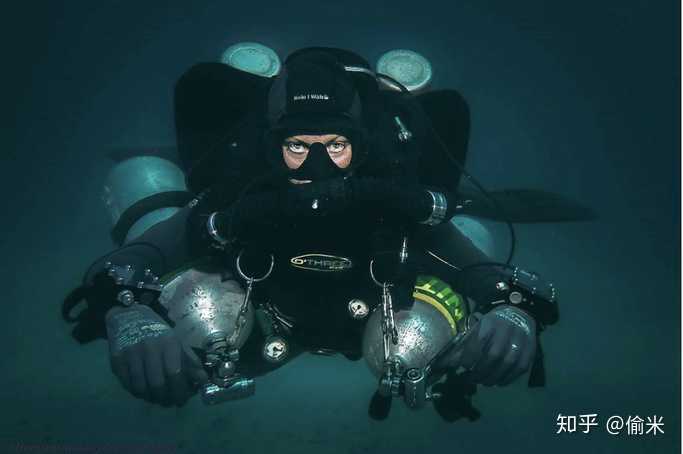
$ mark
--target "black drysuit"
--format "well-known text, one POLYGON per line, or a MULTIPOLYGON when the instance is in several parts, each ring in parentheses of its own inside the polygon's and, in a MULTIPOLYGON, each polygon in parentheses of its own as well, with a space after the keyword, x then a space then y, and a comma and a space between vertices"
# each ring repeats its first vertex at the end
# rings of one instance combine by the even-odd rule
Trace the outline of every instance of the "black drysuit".
MULTIPOLYGON (((380 289, 371 280, 369 273, 369 252, 365 253, 360 247, 350 253, 336 250, 310 249, 324 253, 329 252, 354 258, 354 267, 335 276, 322 272, 299 270, 286 265, 293 251, 284 244, 280 251, 275 251, 276 265, 270 278, 256 286, 255 298, 265 298, 280 312, 294 320, 293 339, 298 347, 309 350, 326 349, 338 351, 353 359, 359 358, 364 320, 354 320, 347 311, 350 299, 357 298, 367 302, 372 309, 379 301, 380 289)), ((162 276, 171 273, 209 255, 206 250, 194 247, 187 227, 191 209, 188 205, 172 217, 154 226, 134 241, 102 257, 92 265, 85 278, 86 285, 103 278, 105 262, 111 262, 118 265, 132 265, 139 272, 149 268, 155 275, 162 276)), ((458 266, 486 261, 487 257, 450 222, 436 227, 422 226, 411 239, 410 253, 417 261, 416 272, 437 276, 468 295, 484 295, 496 277, 495 271, 485 271, 473 276, 481 285, 473 286, 451 269, 424 253, 428 250, 458 266)), ((252 358, 251 368, 256 372, 270 367, 256 357, 260 349, 261 334, 255 329, 242 355, 245 360, 252 358)), ((104 335, 104 326, 99 320, 94 319, 82 328, 88 330, 87 337, 104 335)), ((225 267, 243 286, 245 282, 234 273, 234 262, 225 262, 225 267)), ((361 245, 368 242, 352 230, 348 233, 361 245)), ((108 298, 113 296, 94 293, 89 299, 108 298)), ((99 301, 91 301, 93 307, 99 301)))

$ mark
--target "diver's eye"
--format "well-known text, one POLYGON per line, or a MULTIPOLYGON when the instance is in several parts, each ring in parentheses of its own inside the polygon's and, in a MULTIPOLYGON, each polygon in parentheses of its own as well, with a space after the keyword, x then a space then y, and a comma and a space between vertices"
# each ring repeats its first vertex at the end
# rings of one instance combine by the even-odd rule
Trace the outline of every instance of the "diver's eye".
POLYGON ((304 144, 296 142, 287 142, 286 145, 287 149, 291 152, 297 154, 302 154, 306 152, 307 148, 304 144))
POLYGON ((346 147, 348 144, 348 142, 338 141, 334 141, 336 142, 328 143, 327 148, 328 152, 333 153, 339 153, 343 151, 346 147))

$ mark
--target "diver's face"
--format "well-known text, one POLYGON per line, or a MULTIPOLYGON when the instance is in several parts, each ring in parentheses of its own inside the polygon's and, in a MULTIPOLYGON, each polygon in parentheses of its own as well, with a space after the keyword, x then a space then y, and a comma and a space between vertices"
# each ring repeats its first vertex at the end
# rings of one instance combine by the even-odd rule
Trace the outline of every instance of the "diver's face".
MULTIPOLYGON (((352 145, 345 136, 336 134, 327 134, 325 135, 299 135, 288 137, 283 141, 282 146, 283 159, 288 168, 293 170, 297 169, 303 164, 307 157, 311 145, 317 142, 325 145, 328 155, 334 164, 341 169, 347 168, 350 165, 352 156, 352 145)), ((295 184, 310 183, 312 180, 299 180, 291 178, 289 181, 295 184)))

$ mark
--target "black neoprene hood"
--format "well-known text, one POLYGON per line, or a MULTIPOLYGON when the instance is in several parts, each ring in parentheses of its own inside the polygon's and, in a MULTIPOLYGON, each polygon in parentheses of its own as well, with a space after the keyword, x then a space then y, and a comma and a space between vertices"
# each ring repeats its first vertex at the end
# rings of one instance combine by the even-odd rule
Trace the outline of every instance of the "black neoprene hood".
POLYGON ((270 150, 269 155, 276 167, 284 168, 280 148, 283 140, 287 137, 298 135, 340 134, 346 137, 354 147, 354 156, 349 170, 360 162, 363 154, 363 128, 361 99, 352 78, 334 56, 324 51, 312 51, 300 55, 286 62, 281 72, 272 83, 268 96, 267 113, 268 128, 267 145, 270 150))
POLYGON ((268 121, 270 129, 281 137, 302 134, 340 133, 344 130, 361 128, 362 111, 360 98, 352 80, 332 56, 323 52, 313 52, 301 56, 286 64, 280 74, 272 84, 268 97, 268 121))

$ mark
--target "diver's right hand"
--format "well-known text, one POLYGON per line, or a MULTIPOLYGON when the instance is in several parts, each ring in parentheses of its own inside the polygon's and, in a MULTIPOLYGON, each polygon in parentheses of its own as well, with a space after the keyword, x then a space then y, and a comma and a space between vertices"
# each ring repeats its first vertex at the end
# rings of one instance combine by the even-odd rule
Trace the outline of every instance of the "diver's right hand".
POLYGON ((148 306, 137 304, 130 307, 115 307, 108 311, 105 319, 109 344, 112 371, 120 380, 125 388, 137 397, 164 405, 183 405, 193 393, 191 387, 192 383, 205 383, 208 377, 200 361, 194 353, 185 349, 172 329, 148 306))

